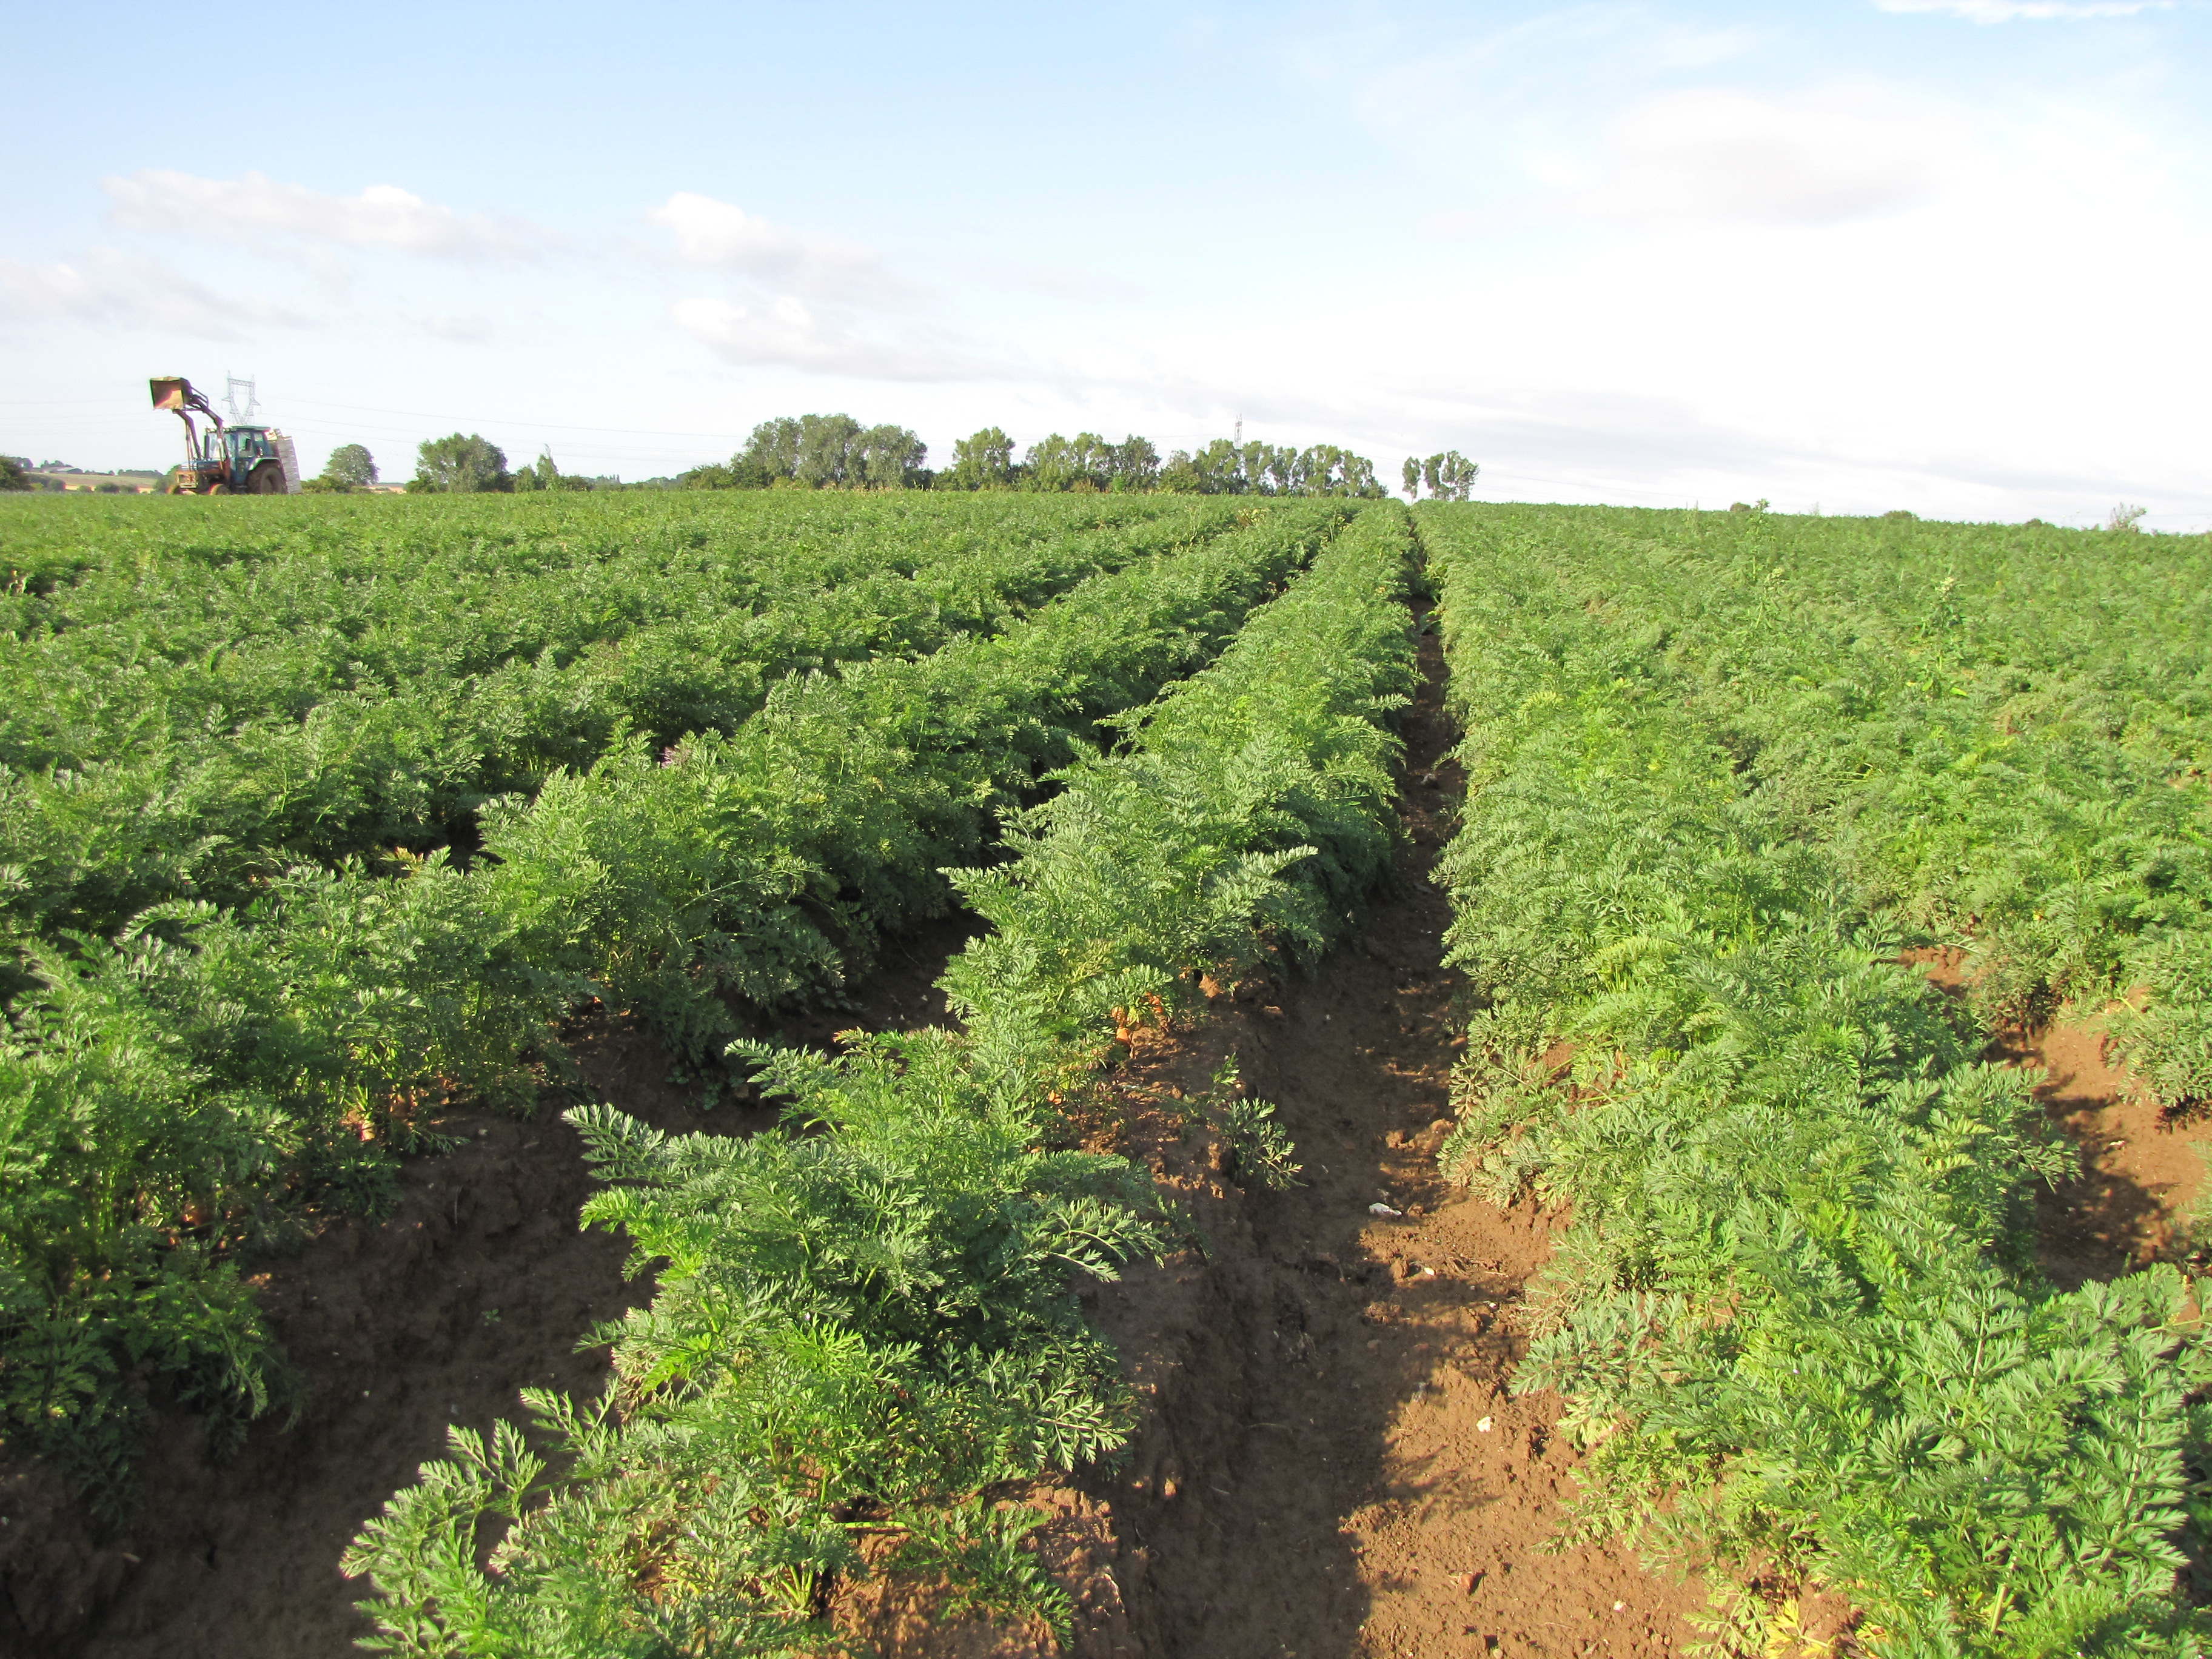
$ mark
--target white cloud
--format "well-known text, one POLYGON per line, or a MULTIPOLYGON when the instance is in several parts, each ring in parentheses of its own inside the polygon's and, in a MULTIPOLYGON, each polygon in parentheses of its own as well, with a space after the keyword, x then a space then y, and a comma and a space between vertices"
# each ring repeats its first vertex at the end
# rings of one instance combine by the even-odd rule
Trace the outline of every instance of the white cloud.
POLYGON ((1905 15, 1944 15, 1983 26, 2016 21, 2046 21, 2131 16, 2149 10, 2171 9, 2172 0, 1875 0, 1877 9, 1887 13, 1905 15))
MULTIPOLYGON (((1580 204, 1605 216, 1656 220, 1711 220, 1802 225, 1837 223, 1907 206, 1931 192, 1972 143, 1964 124, 1932 109, 1909 106, 1880 92, 1844 88, 1781 100, 1727 89, 1702 89, 1655 96, 1627 112, 1607 131, 1597 185, 1579 194, 1580 204)), ((1576 164, 1556 167, 1553 183, 1571 182, 1576 164)))
POLYGON ((750 306, 706 295, 678 300, 670 310, 678 326, 732 362, 750 365, 780 365, 852 378, 931 382, 987 378, 995 372, 990 364, 953 343, 890 343, 868 337, 842 323, 823 319, 796 297, 785 295, 750 306))
POLYGON ((287 240, 392 251, 453 259, 519 258, 538 252, 549 240, 544 234, 520 222, 457 212, 392 185, 374 185, 350 197, 335 196, 251 172, 237 179, 210 179, 169 170, 151 169, 102 180, 117 221, 130 228, 188 234, 252 243, 287 240))
POLYGON ((871 250, 842 240, 795 232, 729 203, 696 192, 678 191, 646 215, 650 221, 672 232, 678 258, 687 264, 723 270, 805 292, 882 300, 902 292, 904 287, 871 250))
POLYGON ((0 259, 0 315, 75 320, 104 331, 140 331, 184 333, 221 342, 250 338, 254 327, 297 327, 307 319, 260 299, 246 307, 150 260, 108 249, 95 249, 82 261, 36 264, 0 259))

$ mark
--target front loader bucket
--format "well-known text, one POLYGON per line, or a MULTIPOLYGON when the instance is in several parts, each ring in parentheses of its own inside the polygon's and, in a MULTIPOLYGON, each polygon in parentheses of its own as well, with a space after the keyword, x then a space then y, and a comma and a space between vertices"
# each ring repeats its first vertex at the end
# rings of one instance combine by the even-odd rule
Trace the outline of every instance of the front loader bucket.
POLYGON ((150 379, 149 383, 153 407, 158 410, 181 410, 185 409, 191 389, 188 380, 182 377, 150 379))

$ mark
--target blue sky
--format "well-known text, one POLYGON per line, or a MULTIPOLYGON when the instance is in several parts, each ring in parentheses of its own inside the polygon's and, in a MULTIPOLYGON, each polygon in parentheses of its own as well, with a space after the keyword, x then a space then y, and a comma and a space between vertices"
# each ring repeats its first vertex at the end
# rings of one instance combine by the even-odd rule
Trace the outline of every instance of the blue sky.
POLYGON ((167 464, 177 436, 144 406, 149 373, 249 374, 309 459, 356 438, 404 477, 417 441, 459 428, 574 470, 648 476, 727 453, 757 419, 820 409, 915 426, 940 457, 975 427, 1148 433, 1168 447, 1225 434, 1352 444, 1394 474, 1400 456, 1453 446, 1483 463, 1482 496, 1672 504, 1769 497, 1777 507, 2092 521, 2125 499, 2164 529, 2212 526, 2212 474, 2201 406, 2212 368, 2202 295, 2212 254, 2212 137, 2203 97, 2212 11, 2198 0, 1808 0, 1808 3, 1108 8, 392 5, 262 14, 228 34, 153 6, 84 7, 19 70, 1 118, 13 201, 0 229, 0 450, 94 465, 167 464))

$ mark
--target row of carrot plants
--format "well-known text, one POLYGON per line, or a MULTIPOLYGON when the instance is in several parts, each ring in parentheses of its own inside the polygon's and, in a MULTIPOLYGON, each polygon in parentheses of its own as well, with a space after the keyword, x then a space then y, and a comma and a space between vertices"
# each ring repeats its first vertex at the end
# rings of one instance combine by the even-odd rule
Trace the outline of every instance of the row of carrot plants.
POLYGON ((1455 905, 1449 959, 1467 975, 1473 1008, 1447 1166, 1499 1202, 1532 1194, 1573 1216, 1532 1313, 1534 1334, 1516 1387, 1563 1394, 1568 1429, 1591 1450, 1577 1532, 1625 1536, 1717 1585, 1711 1637, 1721 1653, 1786 1652, 1806 1589, 1839 1590, 1859 1611, 1861 1647, 1890 1656, 2197 1655, 2208 1630, 2177 1578, 2198 1510, 2212 1365, 2183 1276, 2165 1266, 2062 1291, 2036 1267, 2030 1195, 2073 1161, 2047 1134, 2023 1073, 1977 1060, 1981 1031, 1901 955, 1915 919, 1865 882, 1826 798, 1771 764, 1777 748, 1882 750, 1851 725, 1847 690, 1825 688, 1832 722, 1775 720, 1752 753, 1713 684, 1766 674, 1823 621, 1787 598, 1788 566, 1715 568, 1613 514, 1456 507, 1423 510, 1470 782, 1462 824, 1441 870, 1455 905), (1728 581, 1772 584, 1778 602, 1723 673, 1687 641, 1734 600, 1728 581), (1664 615, 1621 597, 1663 580, 1679 584, 1664 615))
POLYGON ((755 498, 709 509, 565 496, 485 507, 462 501, 280 503, 274 521, 136 501, 111 510, 122 522, 84 524, 67 502, 0 513, 0 559, 16 580, 1 600, 0 861, 17 873, 0 903, 17 929, 110 931, 147 905, 185 896, 234 904, 289 866, 473 842, 476 811, 491 796, 532 793, 552 770, 586 766, 629 733, 667 747, 691 732, 733 731, 787 674, 884 654, 927 653, 963 633, 992 633, 1085 577, 1218 532, 1232 517, 1218 503, 1144 512, 971 501, 924 514, 868 497, 755 498), (27 532, 62 529, 94 544, 80 565, 33 581, 27 532))
POLYGON ((2056 1012, 2102 1019, 2146 1091, 2170 1113, 2212 1100, 2212 538, 2122 537, 2039 526, 1945 526, 1736 514, 1590 514, 1572 538, 1574 575, 1624 629, 1658 630, 1686 690, 1761 788, 1785 794, 1820 833, 1866 900, 1964 954, 1972 996, 1991 1018, 2033 1022, 2056 1012))
POLYGON ((1392 718, 1412 680, 1407 519, 1389 507, 1365 509, 1282 597, 1255 613, 1216 663, 1117 721, 1120 742, 1061 773, 1062 791, 1019 820, 1005 864, 962 875, 958 886, 993 931, 954 963, 945 982, 965 1027, 868 1037, 836 1058, 738 1044, 788 1102, 784 1127, 748 1139, 661 1135, 604 1106, 572 1111, 607 1182, 584 1218, 628 1234, 635 1266, 659 1268, 653 1304, 597 1334, 613 1348, 613 1379, 597 1400, 526 1394, 535 1430, 452 1431, 451 1449, 362 1533, 345 1566, 373 1581, 379 1644, 397 1654, 696 1658, 845 1651, 833 1614, 838 1584, 875 1571, 904 1571, 943 1583, 951 1604, 1064 1626, 1069 1607, 1024 1541, 1038 1517, 1010 1498, 1022 1480, 1114 1455, 1132 1431, 1132 1406, 1109 1346, 1084 1322, 1072 1285, 1181 1240, 1143 1170, 1121 1158, 1057 1148, 1056 1101, 1111 1050, 1116 1012, 1150 997, 1187 1005, 1203 970, 1231 976, 1279 952, 1317 951, 1342 930, 1391 851, 1392 718))
POLYGON ((354 866, 289 872, 242 910, 179 901, 143 911, 115 935, 24 947, 34 985, 19 998, 0 1055, 0 1401, 8 1437, 57 1451, 110 1495, 121 1492, 144 1390, 155 1384, 233 1424, 265 1410, 283 1368, 233 1266, 239 1250, 286 1237, 317 1209, 376 1207, 389 1186, 392 1146, 409 1144, 416 1112, 459 1093, 525 1104, 564 1070, 559 1022, 593 999, 645 1017, 720 1079, 720 1049, 738 1030, 728 998, 763 1003, 834 987, 884 928, 941 912, 952 900, 941 866, 984 857, 996 823, 1093 738, 1097 723, 1201 665, 1345 520, 1346 506, 1304 503, 1252 512, 1249 526, 1097 576, 996 635, 961 639, 927 658, 878 660, 787 680, 734 734, 696 733, 666 752, 633 737, 582 773, 555 772, 535 797, 488 803, 482 854, 465 869, 436 852, 392 878, 354 866))

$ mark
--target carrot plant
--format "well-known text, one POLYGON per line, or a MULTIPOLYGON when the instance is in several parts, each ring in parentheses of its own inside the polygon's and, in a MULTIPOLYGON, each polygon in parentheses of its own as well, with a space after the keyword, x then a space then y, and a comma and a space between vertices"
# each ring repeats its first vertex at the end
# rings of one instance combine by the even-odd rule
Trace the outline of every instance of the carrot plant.
POLYGON ((1121 1159, 1035 1148, 1036 1127, 1017 1079, 985 1085, 943 1032, 863 1043, 838 1061, 757 1050, 772 1088, 789 1096, 788 1127, 750 1138, 661 1136, 605 1107, 573 1113, 610 1188, 586 1206, 585 1220, 627 1231, 635 1267, 660 1264, 653 1304, 599 1334, 613 1346, 615 1376, 606 1396, 586 1406, 538 1390, 525 1397, 561 1474, 507 1424, 488 1437, 453 1431, 453 1457, 432 1465, 362 1533, 345 1569, 375 1577, 381 1650, 407 1654, 710 1655, 820 1651, 838 1645, 821 1618, 825 1585, 864 1570, 863 1540, 891 1541, 890 1565, 923 1565, 991 1611, 1065 1620, 1066 1601, 1017 1544, 1033 1521, 998 1507, 993 1488, 1049 1469, 1070 1469, 1124 1443, 1131 1413, 1109 1348, 1085 1326, 1067 1282, 1078 1273, 1105 1278, 1161 1241, 1142 1176, 1121 1159), (475 1540, 487 1518, 512 1522, 483 1568, 475 1540))
MULTIPOLYGON (((304 1210, 376 1207, 389 1186, 389 1148, 419 1145, 417 1112, 456 1094, 525 1104, 563 1066, 559 1022, 581 1000, 598 997, 652 1018, 679 1049, 706 1060, 738 1031, 726 995, 769 1001, 833 987, 883 928, 942 911, 951 894, 939 867, 984 854, 996 819, 1093 736, 1095 722, 1203 662, 1346 517, 1342 503, 1247 507, 1248 526, 1097 573, 994 635, 964 636, 929 654, 792 678, 736 734, 697 733, 666 750, 628 740, 584 774, 555 773, 535 796, 488 803, 482 852, 465 868, 441 849, 386 874, 356 863, 298 866, 270 877, 242 907, 177 900, 148 908, 115 934, 24 939, 12 1046, 1 1058, 0 1140, 21 1176, 0 1193, 0 1399, 6 1433, 115 1470, 153 1376, 142 1353, 172 1317, 156 1291, 182 1273, 207 1300, 198 1322, 239 1358, 221 1401, 250 1413, 264 1407, 274 1355, 221 1259, 295 1227, 304 1210), (137 1057, 149 1033, 160 1035, 167 1104, 149 1105, 137 1057), (72 1066, 70 1089, 34 1080, 72 1066), (58 1206, 85 1222, 57 1230, 58 1206)), ((203 1344, 152 1370, 178 1377, 200 1364, 203 1344)))
POLYGON ((250 520, 148 498, 94 513, 0 511, 0 560, 19 574, 0 609, 11 647, 0 657, 0 862, 19 869, 5 908, 28 927, 112 929, 149 904, 184 896, 235 904, 288 866, 473 843, 477 808, 634 738, 662 749, 695 732, 734 730, 785 675, 884 654, 924 653, 964 633, 993 633, 1086 576, 1209 537, 1231 522, 1227 505, 931 503, 884 497, 597 497, 567 495, 535 501, 288 501, 250 520), (88 544, 80 566, 43 568, 37 543, 52 536, 88 544))
POLYGON ((1109 1347, 1080 1321, 1070 1285, 1159 1249, 1170 1234, 1144 1172, 1121 1158, 1053 1150, 1052 1096, 1099 1061, 1117 998, 1185 996, 1199 972, 1247 970, 1270 951, 1316 951, 1342 930, 1389 850, 1390 720, 1411 678, 1407 522, 1402 508, 1368 508, 1206 669, 1118 726, 1124 746, 1066 768, 1054 805, 1026 816, 1001 871, 959 882, 996 931, 947 974, 969 1029, 867 1038, 837 1060, 741 1044, 789 1106, 786 1128, 746 1140, 659 1135, 604 1107, 572 1112, 610 1185, 585 1216, 629 1235, 635 1267, 662 1264, 653 1303, 611 1328, 615 1381, 596 1402, 527 1395, 539 1438, 504 1424, 489 1437, 455 1430, 452 1449, 362 1534, 345 1565, 374 1582, 378 1645, 404 1655, 727 1655, 842 1650, 825 1614, 836 1583, 881 1563, 931 1576, 961 1605, 1066 1628, 1067 1601, 1021 1541, 1038 1517, 1010 1499, 1022 1480, 1111 1456, 1127 1442, 1133 1413, 1109 1347), (487 1522, 501 1534, 486 1562, 477 1544, 487 1522))
MULTIPOLYGON (((1771 556, 1723 568, 1658 538, 1629 538, 1624 516, 1450 508, 1424 513, 1471 781, 1463 823, 1443 866, 1455 902, 1449 958, 1467 975, 1474 1006, 1447 1165, 1492 1197, 1572 1205, 1516 1388, 1559 1389, 1590 1461, 1580 1529, 1631 1537, 1659 1559, 1704 1567, 1721 1587, 1712 1633, 1720 1652, 1765 1651, 1770 1607, 1741 1586, 1826 1583, 1856 1604, 1868 1650, 1897 1656, 2195 1655, 2208 1632, 2177 1583, 2207 1431, 2212 1363, 2182 1276, 2166 1266, 2065 1292, 2036 1268, 2027 1196, 2070 1167, 2027 1093, 2032 1077, 1977 1061, 1978 1039, 1898 950, 1912 908, 1871 876, 1850 791, 1874 787, 1863 765, 1790 765, 1787 754, 1926 764, 1924 750, 1862 728, 1884 704, 1866 683, 1819 679, 1826 618, 1787 592, 1791 572, 1771 556), (1790 659, 1807 666, 1793 690, 1771 689, 1790 659), (1760 724, 1722 717, 1764 700, 1760 724)), ((1937 815, 1924 836, 1964 834, 1937 815)))
POLYGON ((1155 999, 1185 1006, 1195 996, 1198 969, 1218 968, 1231 979, 1268 953, 1310 963, 1340 934, 1359 898, 1381 879, 1392 857, 1394 717, 1413 684, 1413 649, 1403 607, 1408 556, 1404 515, 1382 508, 1366 510, 1283 599, 1257 613, 1214 665, 1113 722, 1126 746, 1084 761, 1061 775, 1062 789, 1008 830, 1009 862, 957 878, 969 907, 992 924, 992 933, 957 958, 946 981, 954 1005, 981 1041, 1027 1051, 1041 1040, 1072 1046, 1114 1026, 1110 1011, 1155 999))
POLYGON ((502 804, 487 815, 488 890, 520 930, 529 961, 591 982, 619 1005, 650 1013, 681 1047, 729 1034, 715 988, 764 1004, 842 981, 850 965, 866 965, 880 930, 945 912, 952 897, 941 868, 981 856, 1000 817, 1092 737, 1099 720, 1146 699, 1214 653, 1250 609, 1307 561, 1349 511, 1340 504, 1297 504, 1265 510, 1250 526, 1183 552, 1094 579, 1021 624, 915 661, 879 661, 784 682, 754 720, 726 739, 703 735, 662 757, 628 747, 586 774, 557 775, 529 803, 502 804))
POLYGON ((1958 948, 1972 997, 1990 1018, 2101 1018, 2162 1107, 2185 1111, 2212 1091, 2212 549, 2203 538, 2132 538, 2042 527, 1596 511, 1569 518, 1537 509, 1533 521, 1557 525, 1560 578, 1626 636, 1648 635, 1674 682, 1759 791, 1788 801, 1826 843, 1854 890, 1923 943, 1958 948))

